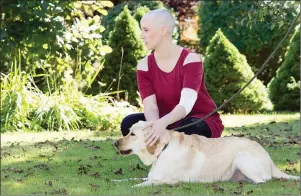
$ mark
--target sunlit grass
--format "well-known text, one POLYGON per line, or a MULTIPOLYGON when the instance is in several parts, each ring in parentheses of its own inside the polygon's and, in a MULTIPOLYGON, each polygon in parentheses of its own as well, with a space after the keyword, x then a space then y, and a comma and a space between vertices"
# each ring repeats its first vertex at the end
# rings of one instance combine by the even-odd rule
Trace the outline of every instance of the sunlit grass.
MULTIPOLYGON (((82 131, 25 133, 19 132, 1 134, 1 194, 56 194, 61 195, 66 194, 73 195, 81 194, 86 195, 90 194, 97 195, 103 194, 108 195, 171 195, 229 195, 242 194, 265 195, 281 195, 286 194, 299 195, 300 191, 299 182, 282 180, 272 180, 264 184, 257 185, 248 183, 220 182, 214 183, 180 183, 173 186, 166 185, 151 187, 145 187, 137 189, 131 189, 132 185, 139 183, 139 181, 124 182, 120 183, 111 182, 112 179, 121 179, 133 177, 145 177, 150 169, 143 165, 137 156, 121 157, 113 145, 114 140, 121 136, 119 130, 112 132, 100 132, 81 130, 82 131)), ((226 126, 225 135, 236 135, 250 138, 259 140, 270 154, 276 165, 283 171, 292 175, 300 175, 300 147, 299 136, 300 129, 299 114, 274 114, 273 116, 265 115, 253 115, 245 116, 241 115, 223 116, 225 125, 229 125, 239 118, 241 126, 226 126)))

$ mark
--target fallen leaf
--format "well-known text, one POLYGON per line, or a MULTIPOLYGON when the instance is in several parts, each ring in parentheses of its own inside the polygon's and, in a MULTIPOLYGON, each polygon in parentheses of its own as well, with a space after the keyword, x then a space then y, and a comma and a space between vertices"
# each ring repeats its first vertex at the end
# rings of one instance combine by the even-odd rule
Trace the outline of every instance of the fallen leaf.
POLYGON ((82 161, 82 159, 80 159, 76 161, 77 163, 82 161))
POLYGON ((159 191, 151 192, 150 195, 156 195, 161 193, 161 189, 157 190, 159 191))
POLYGON ((118 175, 122 175, 122 168, 120 168, 120 169, 115 171, 114 173, 118 175))
POLYGON ((62 188, 63 189, 53 190, 50 194, 64 195, 67 195, 68 194, 66 189, 62 188))
POLYGON ((89 169, 93 166, 86 164, 84 165, 80 165, 78 169, 78 174, 83 175, 81 174, 86 174, 91 170, 89 169))
POLYGON ((7 171, 11 171, 15 173, 24 173, 24 170, 22 169, 11 168, 7 168, 7 171))
POLYGON ((50 167, 48 165, 44 164, 38 164, 33 167, 36 168, 37 168, 48 171, 50 170, 50 167))
POLYGON ((224 192, 224 188, 223 188, 216 184, 215 184, 213 185, 212 186, 214 191, 217 192, 221 193, 224 192))
POLYGON ((101 178, 101 176, 99 172, 94 173, 91 174, 89 175, 95 178, 101 178))
POLYGON ((52 184, 53 186, 52 181, 46 181, 45 184, 46 185, 52 186, 52 184))
POLYGON ((97 155, 91 157, 88 159, 93 160, 100 159, 102 157, 100 156, 95 156, 97 155))
POLYGON ((291 187, 289 188, 292 188, 296 186, 297 182, 296 181, 292 181, 289 186, 291 187))
POLYGON ((89 183, 90 187, 91 185, 91 190, 94 190, 95 191, 100 188, 100 185, 94 184, 89 183))

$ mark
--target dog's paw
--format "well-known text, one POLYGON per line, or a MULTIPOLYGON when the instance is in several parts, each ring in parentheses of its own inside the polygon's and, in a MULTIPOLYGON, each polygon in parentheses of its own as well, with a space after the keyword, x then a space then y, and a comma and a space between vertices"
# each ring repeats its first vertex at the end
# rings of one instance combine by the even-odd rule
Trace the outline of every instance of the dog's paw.
POLYGON ((111 182, 121 182, 126 180, 118 180, 112 179, 111 182))
POLYGON ((146 181, 141 183, 131 186, 133 187, 131 188, 135 188, 149 186, 153 185, 155 184, 151 181, 146 181))

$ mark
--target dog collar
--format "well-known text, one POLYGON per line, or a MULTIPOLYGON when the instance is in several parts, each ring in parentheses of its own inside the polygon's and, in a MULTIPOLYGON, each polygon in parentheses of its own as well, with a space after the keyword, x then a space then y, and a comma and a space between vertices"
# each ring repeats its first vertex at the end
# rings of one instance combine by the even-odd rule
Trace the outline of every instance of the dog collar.
POLYGON ((163 151, 167 148, 168 144, 166 144, 160 153, 157 157, 159 157, 163 151))

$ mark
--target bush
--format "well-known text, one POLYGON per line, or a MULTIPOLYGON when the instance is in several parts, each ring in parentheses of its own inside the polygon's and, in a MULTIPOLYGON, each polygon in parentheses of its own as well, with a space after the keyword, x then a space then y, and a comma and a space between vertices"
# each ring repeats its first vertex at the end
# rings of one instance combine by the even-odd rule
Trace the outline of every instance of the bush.
POLYGON ((272 101, 275 106, 275 110, 282 110, 299 111, 300 107, 300 31, 298 27, 291 41, 283 63, 277 71, 277 75, 272 79, 268 86, 269 90, 269 95, 272 101))
MULTIPOLYGON (((277 14, 283 13, 284 17, 282 20, 283 24, 281 28, 277 26, 272 28, 275 12, 268 12, 266 16, 264 16, 263 21, 260 21, 252 23, 252 29, 247 26, 249 18, 251 16, 256 4, 252 1, 203 1, 200 6, 200 29, 198 33, 200 40, 201 53, 208 47, 210 39, 219 28, 223 31, 226 36, 241 53, 245 55, 249 64, 254 72, 258 70, 276 47, 277 45, 284 36, 290 24, 296 15, 296 10, 289 7, 285 9, 279 8, 277 14)), ((289 41, 286 41, 269 62, 267 67, 257 76, 266 85, 276 73, 277 68, 278 69, 285 54, 289 41)), ((271 4, 275 3, 277 6, 277 2, 272 2, 271 4)))
MULTIPOLYGON (((103 91, 109 87, 114 90, 126 90, 128 93, 128 98, 130 103, 136 104, 137 91, 136 76, 136 67, 139 60, 147 55, 147 51, 140 37, 140 30, 137 22, 131 15, 129 10, 127 6, 125 6, 124 9, 116 19, 115 23, 115 27, 110 36, 109 41, 109 45, 113 48, 113 52, 107 55, 104 70, 100 73, 101 81, 108 86, 103 87, 103 91), (120 78, 118 77, 120 72, 120 78), (121 58, 122 60, 122 66, 121 63, 121 58)), ((127 98, 123 92, 122 96, 125 100, 127 98)))
POLYGON ((15 68, 11 69, 10 73, 6 75, 1 73, 1 108, 0 112, 1 120, 1 132, 4 132, 14 130, 19 130, 31 126, 30 120, 27 117, 32 110, 30 105, 37 103, 34 98, 35 93, 30 90, 29 87, 28 80, 30 76, 26 73, 15 67, 15 68))
POLYGON ((28 73, 20 72, 21 67, 14 66, 7 75, 1 74, 1 108, 0 112, 1 118, 1 132, 16 131, 33 131, 38 132, 47 130, 52 131, 85 129, 89 129, 101 131, 112 131, 120 128, 121 120, 127 115, 131 113, 137 112, 137 109, 126 102, 114 102, 109 95, 104 94, 100 94, 93 96, 87 96, 78 90, 77 86, 80 85, 75 79, 66 75, 64 87, 61 91, 57 91, 53 93, 43 94, 35 85, 32 78, 28 73))
MULTIPOLYGON (((102 20, 102 24, 105 28, 105 30, 102 35, 103 35, 103 37, 104 41, 108 41, 110 32, 113 31, 115 18, 121 13, 125 6, 127 6, 131 13, 131 15, 136 15, 135 18, 139 24, 140 22, 141 21, 136 19, 142 18, 137 16, 137 14, 141 8, 138 7, 146 7, 150 10, 161 8, 165 8, 169 10, 173 15, 177 21, 177 16, 176 13, 167 6, 160 1, 127 1, 119 4, 118 4, 109 10, 108 15, 104 16, 102 20)), ((178 43, 179 36, 178 23, 179 22, 176 22, 177 25, 173 35, 174 42, 178 43)))
MULTIPOLYGON (((206 52, 206 57, 204 65, 206 82, 208 90, 217 105, 221 105, 224 101, 232 96, 244 86, 254 75, 246 60, 245 56, 239 53, 239 52, 235 47, 224 35, 220 29, 219 29, 211 40, 206 52)), ((257 112, 263 110, 272 109, 272 105, 268 97, 267 91, 264 85, 257 79, 256 79, 232 101, 226 105, 223 109, 226 112, 244 113, 257 112)))

